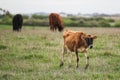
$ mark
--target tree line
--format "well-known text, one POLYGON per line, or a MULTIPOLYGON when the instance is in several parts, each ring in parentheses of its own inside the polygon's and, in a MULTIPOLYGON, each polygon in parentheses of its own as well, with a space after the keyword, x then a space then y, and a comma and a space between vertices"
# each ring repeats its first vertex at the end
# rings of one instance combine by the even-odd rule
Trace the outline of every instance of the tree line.
MULTIPOLYGON (((85 18, 87 17, 82 17, 68 16, 69 17, 65 17, 61 18, 63 19, 63 25, 66 26, 75 27, 73 26, 78 27, 120 27, 120 20, 116 20, 111 18, 106 18, 108 19, 101 17, 93 17, 85 18)), ((49 16, 47 16, 34 14, 30 16, 28 15, 23 15, 23 25, 32 26, 49 26, 49 16)), ((0 24, 11 25, 12 25, 12 19, 14 15, 10 14, 12 15, 8 14, 10 15, 4 15, 0 14, 0 24)))

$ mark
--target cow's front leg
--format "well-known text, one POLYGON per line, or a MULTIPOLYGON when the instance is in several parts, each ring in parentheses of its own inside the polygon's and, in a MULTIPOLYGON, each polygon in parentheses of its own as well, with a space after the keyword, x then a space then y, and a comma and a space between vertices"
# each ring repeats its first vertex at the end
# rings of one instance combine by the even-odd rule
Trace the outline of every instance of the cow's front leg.
POLYGON ((84 55, 85 53, 86 60, 86 64, 85 69, 87 69, 89 65, 89 57, 87 51, 85 49, 84 55))
POLYGON ((52 24, 50 27, 51 32, 52 31, 54 31, 54 26, 52 24))
POLYGON ((58 26, 54 26, 54 31, 56 31, 57 27, 58 26))

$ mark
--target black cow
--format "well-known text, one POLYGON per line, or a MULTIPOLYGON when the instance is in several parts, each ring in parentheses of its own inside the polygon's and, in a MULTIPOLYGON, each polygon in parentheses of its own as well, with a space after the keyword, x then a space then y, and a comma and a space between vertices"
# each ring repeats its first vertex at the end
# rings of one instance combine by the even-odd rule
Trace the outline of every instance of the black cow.
POLYGON ((23 22, 23 18, 21 14, 16 14, 13 18, 13 22, 12 20, 13 26, 13 31, 19 31, 17 32, 21 31, 23 22))

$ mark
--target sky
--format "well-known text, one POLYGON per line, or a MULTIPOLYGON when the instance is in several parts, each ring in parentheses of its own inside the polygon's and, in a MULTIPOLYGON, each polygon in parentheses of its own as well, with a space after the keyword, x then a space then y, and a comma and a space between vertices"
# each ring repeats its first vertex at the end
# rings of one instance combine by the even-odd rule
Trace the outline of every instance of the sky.
POLYGON ((0 8, 5 9, 9 11, 14 14, 19 13, 29 13, 44 12, 50 13, 55 12, 57 13, 62 12, 74 14, 80 13, 84 14, 91 13, 99 13, 114 14, 120 13, 120 0, 0 0, 0 8))

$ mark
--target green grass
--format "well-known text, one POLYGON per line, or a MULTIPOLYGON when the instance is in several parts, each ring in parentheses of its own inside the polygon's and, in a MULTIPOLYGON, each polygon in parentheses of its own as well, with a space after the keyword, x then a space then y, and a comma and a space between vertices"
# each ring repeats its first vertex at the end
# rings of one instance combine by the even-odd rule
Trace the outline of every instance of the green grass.
POLYGON ((65 56, 65 64, 64 66, 60 68, 59 65, 61 60, 62 46, 63 42, 62 33, 56 32, 51 32, 48 27, 35 27, 23 26, 22 32, 21 33, 15 32, 12 31, 12 27, 10 26, 4 25, 0 25, 0 80, 119 80, 120 78, 120 29, 118 28, 83 28, 73 27, 75 28, 70 27, 70 29, 84 31, 84 32, 98 36, 94 43, 94 48, 88 51, 89 52, 90 60, 90 65, 88 69, 84 71, 85 63, 85 57, 83 53, 79 53, 80 62, 79 63, 79 69, 76 69, 75 64, 76 66, 75 55, 73 52, 72 62, 72 66, 71 68, 67 67, 69 66, 68 59, 68 55, 65 56))
POLYGON ((5 25, 0 25, 0 30, 12 29, 12 24, 11 26, 5 25))

